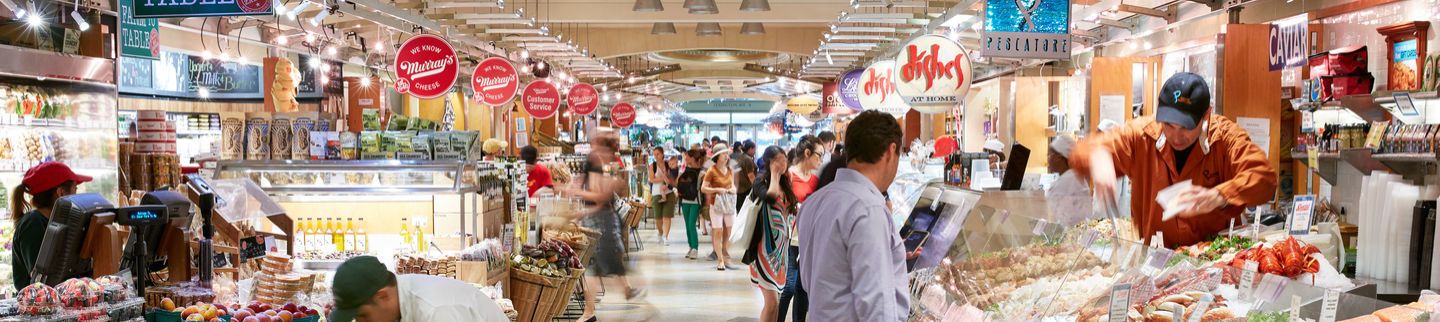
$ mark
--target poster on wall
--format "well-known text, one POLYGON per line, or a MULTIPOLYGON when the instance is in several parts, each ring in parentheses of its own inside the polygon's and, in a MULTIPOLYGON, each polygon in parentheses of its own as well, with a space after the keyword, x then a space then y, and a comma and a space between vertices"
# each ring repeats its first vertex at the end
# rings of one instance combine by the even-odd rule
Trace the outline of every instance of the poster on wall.
POLYGON ((1411 39, 1409 40, 1394 42, 1392 51, 1394 60, 1390 62, 1388 87, 1391 91, 1407 91, 1419 89, 1419 83, 1420 77, 1418 57, 1419 58, 1418 39, 1411 39))
POLYGON ((521 95, 521 105, 531 117, 538 119, 547 119, 555 116, 559 108, 561 100, 560 91, 552 84, 543 80, 538 80, 532 82, 526 86, 521 95))
POLYGON ((159 40, 159 20, 134 18, 134 7, 131 1, 122 0, 118 3, 120 7, 119 18, 121 56, 145 59, 157 59, 160 53, 159 40))
POLYGON ((863 107, 860 102, 860 98, 862 78, 865 72, 865 68, 861 68, 848 71, 842 76, 838 82, 838 92, 841 103, 855 112, 863 111, 863 107))
POLYGON ((509 103, 514 97, 520 88, 518 74, 515 68, 507 59, 500 57, 490 57, 478 63, 472 75, 472 87, 476 100, 486 105, 497 106, 509 103))
POLYGON ((947 38, 935 35, 926 35, 917 38, 903 46, 895 61, 896 66, 893 77, 896 93, 903 97, 910 106, 921 113, 932 114, 943 113, 955 107, 969 90, 972 80, 972 67, 970 57, 958 43, 947 38))
POLYGON ((895 91, 895 87, 892 77, 894 73, 895 64, 893 60, 881 60, 872 64, 864 71, 860 85, 861 89, 859 100, 864 110, 879 110, 898 118, 904 116, 911 108, 895 91))
POLYGON ((395 85, 397 92, 403 94, 408 93, 418 98, 425 99, 436 98, 449 92, 458 78, 458 60, 454 50, 447 41, 437 36, 426 34, 419 34, 405 41, 397 52, 394 61, 393 67, 396 78, 395 85))
POLYGON ((610 116, 612 128, 628 128, 632 126, 636 118, 636 110, 632 104, 622 102, 617 104, 611 108, 610 116))
POLYGON ((139 18, 195 17, 213 17, 259 15, 272 15, 272 0, 207 0, 203 1, 157 0, 118 0, 122 2, 130 2, 134 10, 134 17, 139 18))
POLYGON ((1304 66, 1308 63, 1308 25, 1309 21, 1308 14, 1302 14, 1296 16, 1277 21, 1270 24, 1269 37, 1269 70, 1274 71, 1286 68, 1294 68, 1304 66))
POLYGON ((328 60, 315 56, 299 54, 296 61, 295 66, 301 76, 297 89, 301 98, 314 98, 324 96, 325 93, 342 93, 344 85, 343 81, 343 66, 341 62, 328 60))
POLYGON ((1070 0, 1035 0, 1029 3, 1011 0, 987 0, 986 6, 981 53, 982 57, 995 57, 1068 60, 1071 54, 1070 19, 1070 0))
POLYGON ((584 116, 589 115, 595 112, 599 105, 599 93, 592 85, 584 83, 579 83, 572 86, 567 93, 566 102, 572 113, 578 116, 584 116))

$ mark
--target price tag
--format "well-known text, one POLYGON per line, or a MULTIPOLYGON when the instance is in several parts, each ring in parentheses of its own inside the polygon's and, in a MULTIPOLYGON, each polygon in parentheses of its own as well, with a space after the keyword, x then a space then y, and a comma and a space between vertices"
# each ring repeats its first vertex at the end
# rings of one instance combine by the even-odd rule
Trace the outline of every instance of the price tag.
MULTIPOLYGON (((1322 301, 1321 312, 1319 322, 1335 322, 1337 318, 1338 305, 1339 299, 1339 291, 1331 289, 1327 289, 1324 294, 1322 301)), ((1432 315, 1432 322, 1434 318, 1432 315)))
MULTIPOLYGON (((1309 111, 1301 111, 1302 119, 1302 126, 1301 133, 1311 133, 1315 132, 1315 125, 1314 120, 1313 113, 1309 111)), ((1301 104, 1296 106, 1303 105, 1307 103, 1305 99, 1297 99, 1301 104)))
POLYGON ((1009 216, 1010 216, 1010 212, 1007 210, 1001 210, 1000 214, 999 215, 999 224, 1003 224, 1007 221, 1009 216))
POLYGON ((1186 322, 1200 322, 1204 312, 1207 312, 1214 299, 1212 294, 1206 293, 1196 302, 1194 312, 1186 322))
POLYGON ((1256 299, 1266 302, 1276 302, 1290 280, 1291 279, 1276 275, 1265 274, 1261 279, 1260 286, 1255 289, 1256 294, 1255 295, 1256 299))
POLYGON ((258 236, 244 237, 240 241, 240 254, 242 261, 253 259, 265 256, 266 252, 266 245, 265 240, 260 239, 258 236))
POLYGON ((1127 316, 1129 309, 1129 300, 1131 289, 1131 284, 1121 284, 1113 286, 1111 293, 1109 309, 1109 322, 1127 322, 1127 316))
MULTIPOLYGON (((1172 317, 1171 321, 1183 321, 1185 316, 1185 308, 1183 307, 1182 306, 1179 310, 1172 312, 1172 317)), ((1203 315, 1201 314, 1196 314, 1199 315, 1203 315)))
POLYGON ((1315 198, 1314 195, 1298 195, 1294 197, 1292 204, 1293 210, 1290 216, 1290 226, 1288 229, 1290 235, 1305 235, 1309 234, 1312 222, 1315 198))
POLYGON ((1170 251, 1166 249, 1152 249, 1150 252, 1150 259, 1148 265, 1156 269, 1161 269, 1165 268, 1170 258, 1173 256, 1174 252, 1170 251))
POLYGON ((1240 295, 1243 297, 1252 296, 1254 291, 1254 281, 1255 275, 1258 270, 1258 262, 1251 260, 1247 260, 1244 264, 1243 270, 1241 274, 1240 287, 1240 295))
POLYGON ((1044 235, 1046 228, 1047 224, 1044 219, 1037 220, 1032 232, 1033 235, 1044 235))
POLYGON ((1300 318, 1300 313, 1301 299, 1299 295, 1292 295, 1291 300, 1289 311, 1290 321, 1305 321, 1300 318))

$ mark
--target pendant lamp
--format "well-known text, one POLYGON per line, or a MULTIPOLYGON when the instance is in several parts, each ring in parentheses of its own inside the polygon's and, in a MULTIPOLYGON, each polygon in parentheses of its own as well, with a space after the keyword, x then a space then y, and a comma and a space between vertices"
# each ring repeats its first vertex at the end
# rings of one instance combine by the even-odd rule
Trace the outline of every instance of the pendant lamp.
POLYGON ((723 33, 719 23, 711 22, 703 22, 697 24, 696 31, 696 35, 700 37, 712 37, 721 36, 723 33))
POLYGON ((761 35, 765 34, 765 30, 762 23, 743 23, 741 28, 740 33, 744 35, 761 35))
POLYGON ((664 10, 663 5, 660 0, 636 0, 634 5, 631 11, 640 12, 658 12, 664 10))
POLYGON ((771 8, 767 0, 743 0, 739 10, 743 12, 751 12, 770 11, 771 8))
POLYGON ((677 33, 674 23, 668 22, 661 22, 659 23, 654 23, 652 27, 651 34, 654 35, 673 35, 677 33))

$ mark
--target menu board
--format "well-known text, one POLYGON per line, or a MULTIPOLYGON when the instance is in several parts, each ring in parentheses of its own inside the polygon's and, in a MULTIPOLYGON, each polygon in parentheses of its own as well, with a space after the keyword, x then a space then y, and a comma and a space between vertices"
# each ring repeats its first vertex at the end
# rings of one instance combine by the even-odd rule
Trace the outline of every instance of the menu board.
POLYGON ((130 94, 140 94, 189 98, 194 97, 201 97, 202 87, 207 92, 208 98, 231 99, 259 99, 263 97, 261 65, 257 65, 214 59, 207 60, 202 57, 167 51, 161 53, 158 60, 149 60, 126 57, 120 57, 122 70, 128 71, 120 76, 120 92, 130 94), (143 66, 147 64, 151 66, 147 69, 143 66))

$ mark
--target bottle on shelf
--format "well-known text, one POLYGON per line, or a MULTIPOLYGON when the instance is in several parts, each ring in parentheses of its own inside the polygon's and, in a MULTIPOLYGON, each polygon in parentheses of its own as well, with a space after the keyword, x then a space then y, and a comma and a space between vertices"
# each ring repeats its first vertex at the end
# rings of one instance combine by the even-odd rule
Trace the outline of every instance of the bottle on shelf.
POLYGON ((342 223, 340 223, 340 218, 332 218, 331 227, 331 240, 336 252, 343 252, 346 250, 345 245, 345 237, 342 223))
POLYGON ((346 227, 344 233, 344 239, 345 249, 352 251, 357 250, 357 237, 353 218, 346 218, 346 227))
POLYGON ((306 230, 311 226, 307 218, 300 218, 298 221, 298 226, 294 229, 296 237, 295 243, 301 248, 301 251, 308 251, 310 248, 307 242, 311 235, 311 232, 306 230))
POLYGON ((316 251, 330 251, 332 246, 330 243, 332 230, 330 224, 330 218, 316 218, 319 225, 316 229, 317 233, 316 240, 316 251))
POLYGON ((369 245, 368 234, 365 227, 365 218, 359 218, 359 221, 357 233, 359 237, 357 240, 356 250, 368 253, 369 252, 368 245, 369 245))
POLYGON ((426 252, 427 246, 425 239, 424 227, 421 220, 418 219, 411 222, 415 224, 414 234, 415 233, 416 250, 422 254, 426 252))
POLYGON ((401 229, 400 233, 403 240, 403 244, 407 249, 411 246, 413 241, 409 226, 408 218, 401 218, 401 229))

